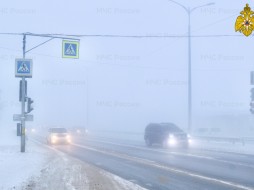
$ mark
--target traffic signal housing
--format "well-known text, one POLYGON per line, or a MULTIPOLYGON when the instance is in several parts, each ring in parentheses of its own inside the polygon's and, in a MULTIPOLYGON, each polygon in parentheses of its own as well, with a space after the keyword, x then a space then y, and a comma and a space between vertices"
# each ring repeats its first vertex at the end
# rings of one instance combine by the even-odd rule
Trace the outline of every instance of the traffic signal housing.
POLYGON ((250 102, 250 111, 253 115, 254 113, 254 102, 250 102))
POLYGON ((27 112, 25 113, 29 113, 34 110, 33 105, 32 105, 34 101, 30 98, 27 98, 27 112))
POLYGON ((251 91, 251 97, 250 95, 251 98, 250 107, 250 111, 253 115, 254 113, 254 88, 251 88, 250 93, 251 91))

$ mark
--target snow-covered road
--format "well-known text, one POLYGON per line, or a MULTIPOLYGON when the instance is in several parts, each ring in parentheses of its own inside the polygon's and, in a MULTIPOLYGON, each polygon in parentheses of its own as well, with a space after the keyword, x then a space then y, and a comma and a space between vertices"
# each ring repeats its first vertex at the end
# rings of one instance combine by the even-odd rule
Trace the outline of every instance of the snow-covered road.
POLYGON ((76 189, 85 190, 116 190, 120 189, 125 190, 141 190, 145 189, 133 183, 112 174, 71 157, 55 149, 39 143, 28 138, 27 142, 26 151, 25 153, 20 153, 20 139, 15 134, 15 130, 10 130, 7 134, 6 130, 1 132, 0 141, 0 190, 7 190, 16 189, 21 190, 40 190, 44 189, 53 190, 57 189, 66 190, 72 190, 76 189))

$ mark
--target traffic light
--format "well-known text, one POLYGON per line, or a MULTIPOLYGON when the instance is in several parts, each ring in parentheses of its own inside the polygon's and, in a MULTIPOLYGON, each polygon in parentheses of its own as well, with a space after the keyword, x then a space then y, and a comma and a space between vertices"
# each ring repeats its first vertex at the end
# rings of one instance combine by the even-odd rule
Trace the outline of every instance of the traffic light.
POLYGON ((30 98, 27 98, 27 112, 25 113, 29 113, 33 110, 33 106, 32 105, 34 101, 30 98))
POLYGON ((253 115, 254 113, 254 102, 250 102, 250 111, 253 115))
POLYGON ((251 96, 251 101, 254 101, 254 88, 251 88, 250 93, 251 91, 251 95, 250 98, 251 96))
POLYGON ((17 136, 21 136, 21 130, 22 126, 21 128, 21 123, 17 123, 17 136))
POLYGON ((251 97, 250 95, 251 98, 250 107, 250 111, 253 115, 254 113, 254 88, 251 88, 250 93, 251 91, 251 97))

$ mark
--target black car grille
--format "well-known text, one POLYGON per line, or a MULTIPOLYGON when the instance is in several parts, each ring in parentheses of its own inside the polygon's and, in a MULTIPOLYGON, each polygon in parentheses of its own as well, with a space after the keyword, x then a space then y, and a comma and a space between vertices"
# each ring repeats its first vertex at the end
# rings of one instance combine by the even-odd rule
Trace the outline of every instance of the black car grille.
POLYGON ((186 140, 187 139, 187 135, 185 134, 174 134, 175 137, 180 140, 186 140))

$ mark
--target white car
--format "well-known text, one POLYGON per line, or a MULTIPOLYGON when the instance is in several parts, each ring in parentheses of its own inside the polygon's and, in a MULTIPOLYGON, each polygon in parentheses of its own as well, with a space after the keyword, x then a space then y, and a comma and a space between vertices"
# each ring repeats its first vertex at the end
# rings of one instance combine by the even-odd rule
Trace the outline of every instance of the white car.
POLYGON ((71 137, 69 133, 67 132, 66 128, 50 128, 48 131, 47 139, 47 143, 50 144, 67 144, 71 143, 71 137))

